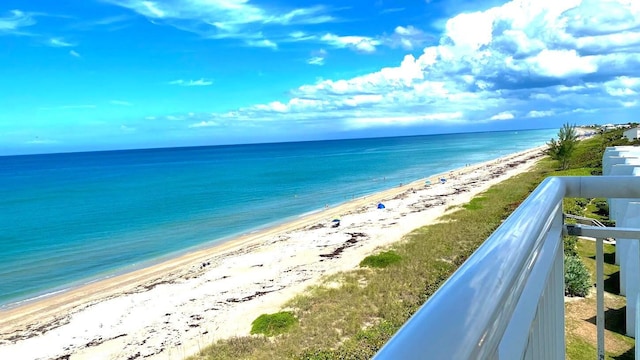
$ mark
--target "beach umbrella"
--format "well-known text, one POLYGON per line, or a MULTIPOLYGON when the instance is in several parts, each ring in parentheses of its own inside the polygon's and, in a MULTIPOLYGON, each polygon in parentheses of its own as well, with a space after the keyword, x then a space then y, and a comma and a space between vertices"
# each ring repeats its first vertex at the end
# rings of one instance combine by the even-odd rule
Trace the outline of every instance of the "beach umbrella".
POLYGON ((381 203, 378 203, 377 208, 380 209, 385 209, 385 205, 381 203))
POLYGON ((338 227, 340 224, 340 219, 336 219, 332 220, 333 227, 338 227))

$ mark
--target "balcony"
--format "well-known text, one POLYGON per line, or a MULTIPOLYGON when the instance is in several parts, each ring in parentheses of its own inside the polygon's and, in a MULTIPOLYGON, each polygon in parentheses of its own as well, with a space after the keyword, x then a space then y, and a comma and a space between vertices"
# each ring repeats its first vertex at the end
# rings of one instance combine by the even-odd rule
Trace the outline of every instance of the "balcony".
MULTIPOLYGON (((640 239, 640 149, 636 147, 613 147, 606 150, 603 161, 603 176, 585 177, 551 177, 542 182, 512 214, 441 287, 413 316, 376 355, 377 359, 565 359, 565 343, 563 235, 568 233, 596 238, 596 252, 597 274, 596 278, 598 359, 604 359, 603 238, 616 238, 616 263, 620 264, 620 290, 627 299, 626 323, 628 336, 634 337, 640 330, 640 285, 640 253, 637 239, 640 239), (564 224, 562 201, 565 197, 595 198, 604 197, 609 198, 610 216, 618 226, 614 228, 564 224)), ((636 340, 636 358, 640 358, 640 348, 636 340)))

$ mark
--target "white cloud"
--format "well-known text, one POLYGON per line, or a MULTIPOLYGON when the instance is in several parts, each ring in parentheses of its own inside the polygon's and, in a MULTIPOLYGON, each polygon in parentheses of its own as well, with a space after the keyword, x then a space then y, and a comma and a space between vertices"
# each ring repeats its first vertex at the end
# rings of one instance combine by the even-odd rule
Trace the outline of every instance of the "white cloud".
POLYGON ((188 125, 189 128, 194 128, 211 127, 215 127, 221 125, 217 122, 213 121, 202 121, 197 123, 188 125))
POLYGON ((70 50, 69 53, 71 56, 79 58, 82 56, 79 53, 74 50, 70 50))
POLYGON ((323 49, 319 49, 321 50, 314 51, 311 53, 311 57, 306 60, 307 64, 321 66, 325 64, 325 61, 328 55, 327 51, 323 49))
POLYGON ((166 12, 160 9, 159 8, 155 2, 151 1, 140 1, 140 5, 144 8, 144 10, 154 17, 162 18, 166 16, 167 14, 166 12))
POLYGON ((380 14, 384 14, 391 13, 400 12, 405 10, 405 8, 388 8, 380 11, 380 14))
MULTIPOLYGON (((485 11, 461 14, 448 20, 439 39, 415 55, 406 55, 399 64, 354 77, 325 79, 293 89, 287 99, 249 106, 222 114, 209 115, 205 122, 227 118, 255 123, 280 121, 291 125, 311 123, 337 130, 359 129, 387 126, 410 126, 437 122, 464 123, 511 120, 515 122, 544 121, 570 116, 574 119, 594 119, 615 109, 638 106, 640 90, 640 2, 628 0, 608 0, 605 7, 600 1, 586 0, 514 0, 485 11)), ((412 26, 397 26, 389 37, 343 36, 327 33, 314 39, 336 48, 347 48, 364 52, 372 52, 382 45, 392 45, 390 36, 395 36, 395 46, 416 49, 410 37, 418 34, 428 41, 428 36, 412 26)), ((291 39, 309 38, 314 36, 304 32, 289 33, 291 39)), ((309 60, 324 57, 313 54, 309 60)))
POLYGON ((382 43, 380 41, 370 37, 360 36, 339 36, 331 33, 327 33, 319 39, 331 46, 338 48, 350 48, 359 51, 369 53, 376 51, 376 46, 378 46, 382 43))
POLYGON ((494 11, 490 10, 485 12, 463 13, 447 21, 446 26, 446 32, 448 39, 450 39, 455 47, 460 49, 474 51, 478 50, 482 46, 487 45, 492 41, 493 23, 495 16, 494 11))
POLYGON ((275 112, 281 112, 279 113, 287 112, 289 111, 289 107, 281 102, 279 101, 275 101, 268 104, 262 105, 256 105, 255 109, 260 110, 275 112))
POLYGON ((324 65, 324 62, 325 58, 316 56, 318 57, 312 57, 308 59, 307 58, 307 63, 311 65, 316 65, 320 66, 324 65))
POLYGON ((93 21, 88 25, 93 26, 107 26, 111 25, 118 24, 128 21, 132 17, 123 15, 119 15, 117 16, 111 16, 103 18, 93 21))
POLYGON ((384 68, 377 72, 346 80, 325 80, 313 85, 303 85, 294 92, 306 96, 316 96, 321 93, 332 94, 348 94, 371 93, 383 92, 392 88, 403 89, 412 86, 415 82, 424 78, 424 74, 416 60, 412 55, 407 55, 399 67, 392 67, 384 68), (386 89, 379 89, 383 87, 386 89))
POLYGON ((426 115, 414 115, 383 117, 368 117, 348 119, 346 122, 349 129, 358 129, 369 128, 373 126, 404 126, 434 123, 459 123, 463 115, 461 112, 453 112, 451 113, 434 113, 426 115))
POLYGON ((417 29, 413 28, 412 26, 406 27, 401 26, 397 26, 394 31, 397 34, 403 36, 407 36, 412 35, 418 32, 417 29))
POLYGON ((621 76, 605 83, 604 84, 605 91, 610 95, 616 97, 620 97, 637 96, 640 91, 640 77, 636 77, 634 78, 626 76, 621 76))
POLYGON ((507 120, 514 119, 514 115, 512 113, 508 112, 502 112, 495 115, 490 118, 492 120, 507 120))
POLYGON ((249 46, 256 47, 264 47, 268 48, 277 49, 277 44, 270 40, 266 39, 262 39, 260 40, 247 40, 246 42, 249 46))
POLYGON ((65 41, 61 38, 50 38, 47 44, 50 46, 55 47, 69 47, 76 46, 73 44, 65 41))
POLYGON ((7 16, 0 16, 0 35, 4 34, 23 35, 27 35, 19 29, 34 25, 36 22, 31 13, 26 13, 22 11, 18 10, 10 10, 7 16))
POLYGON ((209 86, 213 84, 213 81, 202 78, 201 79, 195 80, 185 80, 181 79, 175 80, 169 82, 170 85, 175 85, 188 87, 195 86, 209 86))
POLYGON ((297 31, 290 33, 290 37, 295 38, 303 38, 307 36, 304 32, 300 31, 297 31))
POLYGON ((394 29, 394 33, 391 35, 383 38, 383 43, 392 47, 400 47, 410 51, 423 45, 429 40, 431 39, 431 36, 418 29, 410 25, 408 26, 398 26, 394 29))
POLYGON ((554 111, 549 110, 545 111, 532 110, 527 113, 526 117, 531 118, 539 118, 552 116, 555 114, 554 111))
POLYGON ((317 38, 315 35, 311 35, 301 31, 296 31, 289 34, 290 41, 302 41, 313 40, 317 38))
POLYGON ((185 31, 193 32, 208 38, 234 38, 243 39, 252 38, 257 29, 271 29, 290 25, 313 24, 319 24, 335 21, 333 17, 327 14, 327 10, 322 6, 315 6, 304 8, 285 9, 272 5, 267 8, 246 0, 198 0, 176 1, 124 0, 104 0, 107 2, 130 9, 157 22, 164 23, 185 31))
POLYGON ((562 78, 571 76, 587 74, 596 72, 598 68, 593 57, 583 57, 579 55, 575 49, 567 50, 552 50, 544 49, 538 54, 527 61, 535 72, 543 76, 556 77, 562 78))

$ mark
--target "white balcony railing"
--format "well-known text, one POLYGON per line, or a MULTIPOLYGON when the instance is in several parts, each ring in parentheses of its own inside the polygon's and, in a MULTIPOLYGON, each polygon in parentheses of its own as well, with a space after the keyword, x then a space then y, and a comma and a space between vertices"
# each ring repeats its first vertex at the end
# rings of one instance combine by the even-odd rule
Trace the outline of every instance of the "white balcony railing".
POLYGON ((377 359, 563 359, 565 354, 563 235, 566 231, 563 221, 562 199, 566 197, 594 198, 599 197, 609 198, 611 215, 617 222, 618 228, 603 228, 576 225, 570 228, 571 232, 597 238, 597 284, 598 314, 597 318, 599 358, 604 359, 603 263, 602 238, 612 237, 617 239, 616 257, 620 259, 621 282, 625 281, 627 301, 627 331, 629 336, 635 336, 640 307, 639 289, 640 281, 640 254, 637 241, 629 240, 640 238, 640 189, 640 151, 634 147, 607 148, 603 164, 604 176, 582 177, 551 177, 542 182, 529 196, 450 278, 445 282, 376 355, 377 359))

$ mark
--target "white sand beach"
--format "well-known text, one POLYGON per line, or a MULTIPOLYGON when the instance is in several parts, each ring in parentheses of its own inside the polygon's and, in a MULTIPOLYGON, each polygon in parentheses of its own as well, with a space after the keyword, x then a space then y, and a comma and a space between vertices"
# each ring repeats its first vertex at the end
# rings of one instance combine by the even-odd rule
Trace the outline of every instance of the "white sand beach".
POLYGON ((459 169, 446 174, 430 177, 431 185, 424 185, 427 178, 330 208, 273 228, 246 235, 218 246, 194 252, 151 267, 98 282, 12 309, 0 312, 0 359, 153 359, 181 359, 196 352, 215 340, 249 334, 252 321, 261 314, 278 311, 285 302, 326 275, 355 268, 364 257, 401 240, 404 235, 419 227, 433 223, 452 206, 460 205, 497 183, 528 169, 543 156, 543 146, 487 162, 459 169), (342 220, 339 227, 331 227, 334 217, 342 220), (377 209, 378 202, 383 202, 386 209, 377 209), (446 178, 446 184, 439 183, 440 176, 446 178))

